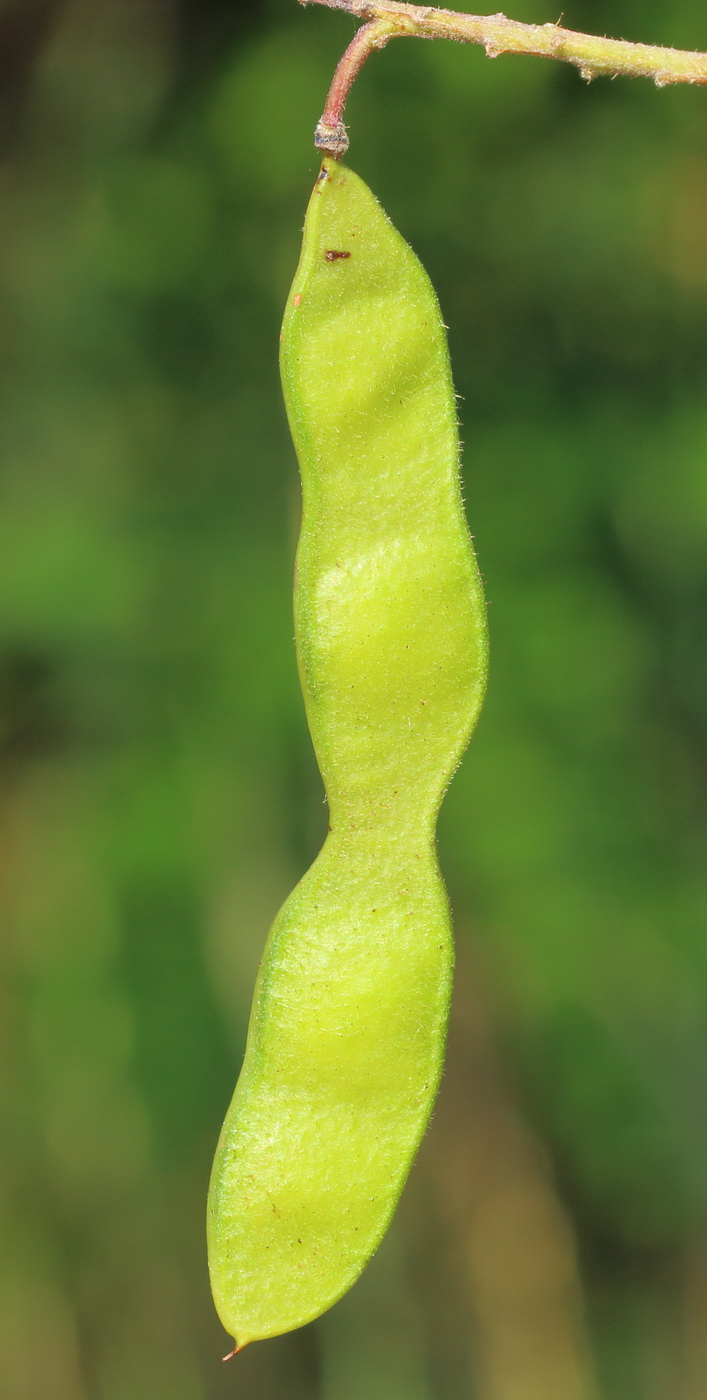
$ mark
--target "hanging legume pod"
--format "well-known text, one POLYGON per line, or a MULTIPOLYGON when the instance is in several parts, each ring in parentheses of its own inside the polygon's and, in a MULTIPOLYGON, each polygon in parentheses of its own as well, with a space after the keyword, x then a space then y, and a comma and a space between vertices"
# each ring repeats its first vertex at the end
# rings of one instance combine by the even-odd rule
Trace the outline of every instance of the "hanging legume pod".
POLYGON ((483 600, 459 491, 456 411, 444 331, 434 292, 423 269, 360 179, 333 159, 325 159, 309 205, 302 254, 284 318, 281 380, 302 475, 303 509, 295 598, 298 657, 308 719, 329 802, 330 832, 322 851, 274 921, 258 978, 244 1064, 216 1153, 209 1202, 211 1282, 219 1314, 239 1346, 295 1328, 321 1314, 353 1284, 386 1230, 430 1115, 440 1076, 452 969, 452 944, 447 902, 436 859, 434 830, 439 804, 478 715, 485 677, 486 641, 483 600))

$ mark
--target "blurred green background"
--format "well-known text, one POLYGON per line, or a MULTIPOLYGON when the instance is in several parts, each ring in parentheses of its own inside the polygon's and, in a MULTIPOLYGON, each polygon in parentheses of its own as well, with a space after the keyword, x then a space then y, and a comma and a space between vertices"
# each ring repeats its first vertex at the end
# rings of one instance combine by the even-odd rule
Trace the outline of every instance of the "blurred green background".
MULTIPOLYGON (((345 15, 270 0, 3 0, 0 4, 0 1139, 0 1396, 15 1400, 707 1400, 707 94, 618 79, 587 86, 562 65, 438 43, 397 42, 369 62, 350 101, 351 160, 428 267, 448 321, 465 447, 465 496, 489 597, 493 665, 487 709, 445 804, 439 840, 458 925, 459 965, 448 1069, 438 1110, 390 1236, 354 1291, 319 1323, 220 1364, 228 1345, 209 1302, 203 1238, 204 1196, 215 1139, 239 1066, 255 968, 271 916, 319 847, 326 815, 297 687, 289 596, 299 488, 279 395, 276 342, 316 159, 310 140, 334 64, 355 27, 345 15)), ((648 42, 707 48, 703 0, 569 0, 564 24, 648 42)), ((516 0, 512 16, 542 23, 559 18, 551 0, 516 0)))

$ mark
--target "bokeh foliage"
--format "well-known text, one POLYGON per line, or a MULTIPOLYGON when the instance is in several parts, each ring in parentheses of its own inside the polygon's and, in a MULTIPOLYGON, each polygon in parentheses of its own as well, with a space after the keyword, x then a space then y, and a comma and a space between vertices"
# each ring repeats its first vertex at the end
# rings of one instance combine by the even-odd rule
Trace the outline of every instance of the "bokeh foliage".
MULTIPOLYGON (((239 1064, 255 967, 271 915, 319 846, 326 815, 297 689, 289 595, 299 496, 277 379, 277 335, 316 159, 310 141, 334 63, 354 28, 347 17, 278 0, 242 14, 225 0, 6 0, 0 9, 3 93, 0 475, 0 999, 0 1392, 10 1400, 207 1400, 305 1400, 700 1400, 706 1393, 707 1002, 707 156, 704 94, 618 80, 587 86, 563 66, 436 43, 397 42, 370 62, 351 99, 352 161, 427 265, 447 316, 465 445, 465 494, 491 607, 492 679, 482 723, 445 803, 440 842, 460 936, 460 982, 449 1073, 440 1108, 392 1236, 353 1293, 323 1322, 220 1367, 221 1337, 208 1296, 202 1237, 203 1201, 212 1148, 239 1064)), ((707 47, 707 29, 699 0, 573 0, 563 23, 650 42, 707 47)), ((556 20, 547 0, 517 0, 514 18, 556 20)))

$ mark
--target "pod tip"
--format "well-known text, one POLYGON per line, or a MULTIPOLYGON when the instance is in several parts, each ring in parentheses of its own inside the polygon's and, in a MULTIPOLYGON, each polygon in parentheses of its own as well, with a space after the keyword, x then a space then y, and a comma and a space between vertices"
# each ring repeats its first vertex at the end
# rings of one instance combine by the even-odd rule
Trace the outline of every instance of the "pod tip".
POLYGON ((242 1342, 239 1344, 234 1338, 234 1347, 226 1355, 222 1357, 222 1362, 226 1362, 230 1360, 242 1351, 247 1343, 248 1342, 242 1342))

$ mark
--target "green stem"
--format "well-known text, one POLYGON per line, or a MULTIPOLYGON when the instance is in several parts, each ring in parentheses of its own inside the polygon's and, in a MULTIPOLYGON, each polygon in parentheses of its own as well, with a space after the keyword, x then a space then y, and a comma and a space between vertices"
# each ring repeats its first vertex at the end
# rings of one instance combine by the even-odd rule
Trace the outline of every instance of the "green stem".
POLYGON ((349 146, 343 118, 344 108, 352 83, 369 54, 395 37, 412 36, 431 39, 440 38, 482 45, 490 58, 509 52, 553 58, 573 64, 587 82, 600 75, 647 77, 659 87, 680 83, 707 85, 707 54, 600 37, 571 31, 554 24, 534 25, 511 20, 501 14, 481 16, 403 3, 398 0, 301 0, 301 3, 317 3, 339 9, 366 21, 346 50, 334 74, 325 109, 315 135, 315 146, 339 158, 349 146))

